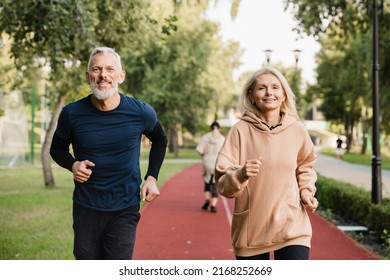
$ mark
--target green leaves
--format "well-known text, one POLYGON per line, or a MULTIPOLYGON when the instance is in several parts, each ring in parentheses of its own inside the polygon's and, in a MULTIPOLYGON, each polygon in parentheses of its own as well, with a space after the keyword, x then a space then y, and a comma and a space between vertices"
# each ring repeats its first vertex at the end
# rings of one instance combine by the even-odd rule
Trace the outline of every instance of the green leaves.
MULTIPOLYGON (((346 130, 351 129, 358 122, 362 123, 363 129, 368 130, 366 124, 371 116, 366 113, 371 110, 372 93, 371 89, 372 61, 372 13, 367 12, 366 0, 351 1, 345 0, 322 1, 318 0, 289 0, 285 3, 292 6, 295 16, 299 23, 297 29, 308 34, 318 37, 323 48, 317 56, 318 69, 318 83, 313 90, 323 99, 321 109, 328 120, 338 123, 343 123, 346 130)), ((389 0, 384 0, 384 14, 379 13, 378 19, 379 27, 379 51, 380 77, 379 82, 381 122, 381 130, 390 133, 390 112, 387 108, 390 98, 390 77, 388 73, 390 66, 390 17, 389 0)))
POLYGON ((162 33, 167 35, 171 35, 172 31, 177 31, 178 29, 177 25, 175 24, 178 20, 179 19, 175 16, 170 15, 168 18, 164 18, 164 20, 165 24, 162 27, 162 33))
POLYGON ((110 46, 120 52, 127 75, 122 91, 151 103, 167 126, 172 126, 179 122, 194 132, 198 123, 203 122, 210 108, 216 113, 226 107, 229 102, 237 99, 231 96, 236 93, 232 79, 232 70, 238 66, 239 46, 232 44, 225 45, 217 35, 218 30, 215 24, 204 19, 203 15, 207 1, 192 2, 183 1, 178 4, 170 0, 149 1, 139 0, 62 0, 12 1, 8 0, 1 6, 2 12, 0 16, 0 32, 8 33, 12 40, 11 51, 18 69, 27 69, 24 73, 36 71, 40 66, 35 63, 37 60, 44 61, 46 66, 50 66, 49 79, 52 98, 62 95, 69 101, 85 95, 83 78, 90 52, 93 47, 100 45, 110 46))

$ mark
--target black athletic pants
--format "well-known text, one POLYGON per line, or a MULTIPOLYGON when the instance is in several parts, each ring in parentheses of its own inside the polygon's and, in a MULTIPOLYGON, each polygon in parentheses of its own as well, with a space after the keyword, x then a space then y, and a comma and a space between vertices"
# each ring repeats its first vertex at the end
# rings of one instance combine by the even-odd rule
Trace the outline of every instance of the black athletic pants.
POLYGON ((119 211, 111 212, 96 211, 73 205, 73 219, 74 241, 74 255, 77 260, 131 260, 132 258, 136 235, 136 230, 138 222, 140 218, 139 205, 133 206, 119 211))

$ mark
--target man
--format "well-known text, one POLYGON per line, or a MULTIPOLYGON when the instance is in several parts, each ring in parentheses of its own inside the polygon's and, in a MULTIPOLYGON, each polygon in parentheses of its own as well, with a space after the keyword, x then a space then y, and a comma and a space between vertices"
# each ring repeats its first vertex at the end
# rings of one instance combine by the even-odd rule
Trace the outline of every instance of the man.
POLYGON ((214 173, 215 169, 215 165, 219 150, 220 150, 224 142, 225 138, 220 131, 220 126, 218 122, 214 121, 210 126, 211 130, 212 131, 207 133, 202 136, 200 141, 196 148, 196 150, 202 158, 202 164, 203 166, 202 175, 204 182, 204 191, 205 201, 202 207, 203 210, 207 211, 210 205, 210 210, 213 214, 217 212, 218 192, 215 183, 215 178, 214 173))
POLYGON ((166 136, 153 108, 147 104, 119 93, 118 87, 124 80, 126 71, 122 70, 120 55, 112 48, 99 47, 93 50, 90 56, 86 78, 93 94, 67 105, 62 109, 52 143, 50 153, 55 162, 72 172, 74 180, 73 206, 74 253, 75 259, 95 259, 128 260, 132 258, 137 226, 140 217, 139 210, 140 199, 150 203, 160 194, 156 184, 161 165, 165 156, 167 141, 166 136), (140 186, 142 182, 139 159, 141 139, 144 134, 152 143, 149 158, 149 164, 140 196, 140 186), (74 155, 68 151, 71 143, 74 155))

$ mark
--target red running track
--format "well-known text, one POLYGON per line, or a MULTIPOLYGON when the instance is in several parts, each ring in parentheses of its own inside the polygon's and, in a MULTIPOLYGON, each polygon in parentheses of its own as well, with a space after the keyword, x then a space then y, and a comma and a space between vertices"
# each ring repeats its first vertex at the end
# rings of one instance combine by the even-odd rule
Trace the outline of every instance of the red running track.
MULTIPOLYGON (((141 212, 141 219, 138 226, 136 242, 133 259, 138 260, 235 260, 230 241, 230 221, 234 200, 219 197, 218 208, 218 213, 205 212, 201 207, 204 201, 203 192, 203 181, 201 175, 201 164, 197 164, 182 171, 165 182, 161 189, 161 194, 159 198, 144 207, 141 212)), ((382 258, 351 238, 332 224, 317 214, 310 214, 313 230, 312 247, 310 253, 310 260, 379 260, 382 258)))

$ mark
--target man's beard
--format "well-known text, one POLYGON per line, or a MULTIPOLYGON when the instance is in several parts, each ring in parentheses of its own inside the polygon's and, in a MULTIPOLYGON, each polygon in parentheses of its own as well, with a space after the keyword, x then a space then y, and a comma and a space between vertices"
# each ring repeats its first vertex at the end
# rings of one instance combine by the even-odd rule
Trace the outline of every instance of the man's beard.
POLYGON ((99 100, 105 100, 111 97, 117 92, 118 92, 118 83, 114 82, 112 88, 105 91, 104 91, 97 89, 96 84, 97 83, 91 83, 90 86, 94 96, 99 100))

